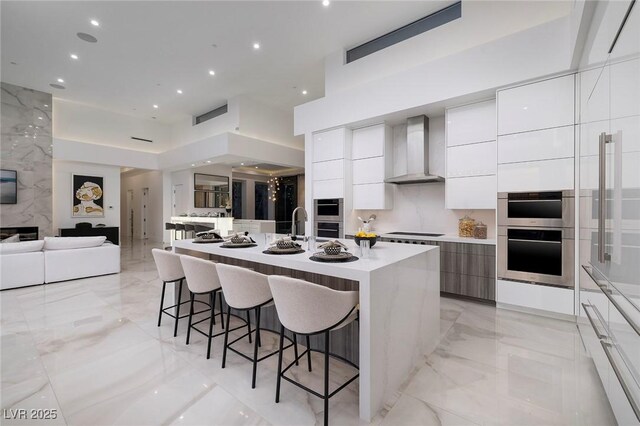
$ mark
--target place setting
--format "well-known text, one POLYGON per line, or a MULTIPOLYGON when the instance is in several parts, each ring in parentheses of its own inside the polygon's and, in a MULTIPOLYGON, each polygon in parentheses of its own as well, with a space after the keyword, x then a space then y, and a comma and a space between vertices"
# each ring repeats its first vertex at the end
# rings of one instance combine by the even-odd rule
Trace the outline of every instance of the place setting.
POLYGON ((310 258, 310 260, 318 262, 331 263, 344 263, 357 261, 359 258, 348 251, 348 247, 344 244, 337 240, 328 241, 318 246, 322 251, 315 252, 310 258))
POLYGON ((226 248, 245 248, 254 247, 258 245, 252 238, 248 236, 248 232, 243 233, 237 233, 224 238, 224 242, 221 245, 221 247, 226 248))
POLYGON ((293 240, 289 236, 285 236, 271 243, 267 249, 263 251, 264 254, 277 255, 283 255, 298 254, 306 252, 305 251, 300 244, 293 240))
POLYGON ((201 244, 216 243, 221 243, 225 241, 223 237, 217 233, 212 231, 205 231, 196 234, 196 238, 193 241, 193 243, 201 244))

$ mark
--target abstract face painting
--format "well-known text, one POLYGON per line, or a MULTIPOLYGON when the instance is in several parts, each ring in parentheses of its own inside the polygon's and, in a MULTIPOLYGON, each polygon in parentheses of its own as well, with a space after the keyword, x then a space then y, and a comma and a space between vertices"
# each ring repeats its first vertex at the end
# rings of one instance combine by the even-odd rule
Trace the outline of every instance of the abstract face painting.
POLYGON ((72 211, 72 217, 104 217, 103 190, 103 177, 76 175, 72 175, 73 204, 72 211))

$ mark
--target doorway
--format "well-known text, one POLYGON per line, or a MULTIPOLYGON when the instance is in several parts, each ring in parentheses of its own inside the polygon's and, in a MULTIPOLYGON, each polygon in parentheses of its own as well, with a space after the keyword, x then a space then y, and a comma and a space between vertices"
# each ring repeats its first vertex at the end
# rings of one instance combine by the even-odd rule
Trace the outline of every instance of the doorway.
POLYGON ((128 235, 130 239, 133 239, 134 233, 134 191, 130 189, 131 190, 127 190, 126 206, 127 228, 128 235))
POLYGON ((148 239, 147 225, 148 223, 148 210, 147 205, 148 207, 149 188, 142 188, 142 206, 141 210, 142 214, 142 233, 141 238, 145 240, 148 239))
POLYGON ((178 216, 183 213, 186 213, 186 206, 183 200, 184 199, 183 188, 183 184, 177 184, 172 186, 172 212, 171 216, 178 216))

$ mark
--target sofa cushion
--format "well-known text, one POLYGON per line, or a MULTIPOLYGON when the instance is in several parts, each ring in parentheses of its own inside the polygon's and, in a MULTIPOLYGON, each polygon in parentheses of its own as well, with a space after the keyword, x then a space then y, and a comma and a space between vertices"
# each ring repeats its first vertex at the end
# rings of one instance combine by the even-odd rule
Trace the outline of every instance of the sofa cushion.
POLYGON ((0 243, 12 243, 19 242, 20 240, 20 236, 19 234, 15 234, 11 236, 4 239, 0 241, 0 243))
POLYGON ((44 242, 44 250, 62 250, 86 248, 96 247, 100 246, 105 242, 106 238, 105 236, 92 236, 90 237, 45 237, 44 242))
POLYGON ((9 244, 0 244, 0 254, 10 254, 25 253, 41 251, 46 241, 40 240, 35 240, 33 241, 27 241, 17 242, 9 244))

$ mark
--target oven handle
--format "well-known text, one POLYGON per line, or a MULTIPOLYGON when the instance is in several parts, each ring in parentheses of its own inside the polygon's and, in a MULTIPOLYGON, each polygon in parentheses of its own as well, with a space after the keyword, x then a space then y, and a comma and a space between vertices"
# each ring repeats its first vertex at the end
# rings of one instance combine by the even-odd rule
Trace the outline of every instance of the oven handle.
POLYGON ((612 351, 614 344, 601 340, 600 342, 602 346, 612 368, 629 402, 634 413, 640 422, 640 405, 635 399, 629 385, 624 377, 620 368, 615 361, 612 351))
POLYGON ((606 144, 612 142, 612 137, 605 132, 602 132, 599 136, 599 178, 598 189, 599 193, 598 220, 598 259, 600 263, 604 263, 610 259, 610 254, 606 253, 605 223, 606 217, 606 144))
POLYGON ((561 202, 564 200, 560 199, 508 199, 508 203, 515 202, 561 202))
POLYGON ((539 240, 519 239, 511 238, 507 238, 508 241, 512 241, 525 242, 529 243, 529 242, 533 243, 558 244, 562 244, 562 241, 557 241, 539 240))

